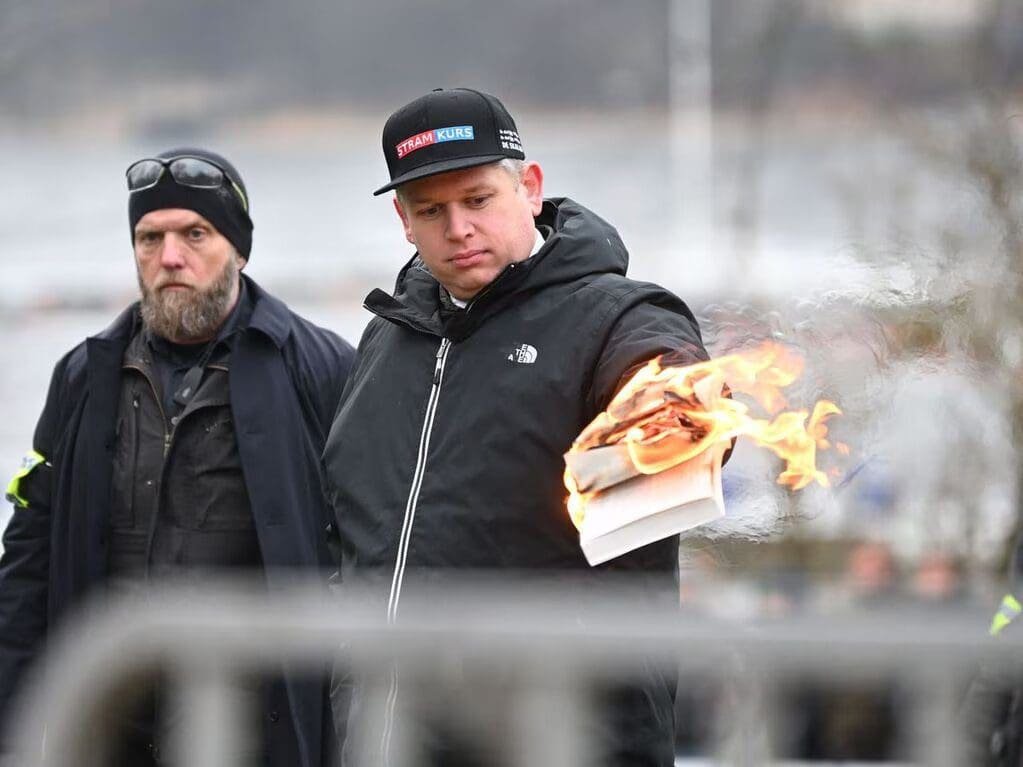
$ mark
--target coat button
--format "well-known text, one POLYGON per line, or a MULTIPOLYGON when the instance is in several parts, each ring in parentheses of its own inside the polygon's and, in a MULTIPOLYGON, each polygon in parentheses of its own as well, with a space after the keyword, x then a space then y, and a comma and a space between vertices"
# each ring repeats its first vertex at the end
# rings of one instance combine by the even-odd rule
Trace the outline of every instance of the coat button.
POLYGON ((334 527, 332 523, 327 523, 325 527, 325 531, 328 535, 332 533, 334 529, 334 527))
POLYGON ((278 711, 272 710, 269 714, 269 719, 271 723, 277 723, 280 718, 278 711))
POLYGON ((179 417, 177 416, 173 416, 170 420, 170 421, 172 425, 176 425, 179 421, 179 417))

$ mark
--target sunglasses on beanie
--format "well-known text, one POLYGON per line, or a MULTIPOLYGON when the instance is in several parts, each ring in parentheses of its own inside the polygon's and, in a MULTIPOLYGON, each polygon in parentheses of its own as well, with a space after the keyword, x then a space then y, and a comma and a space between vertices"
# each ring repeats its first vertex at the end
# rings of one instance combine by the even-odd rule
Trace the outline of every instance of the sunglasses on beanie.
POLYGON ((227 171, 212 161, 200 157, 183 156, 166 159, 152 158, 141 159, 129 166, 126 173, 129 192, 136 192, 153 187, 159 182, 165 171, 169 171, 175 182, 181 186, 199 189, 218 189, 227 182, 241 203, 243 209, 247 214, 248 208, 246 196, 236 181, 230 177, 227 171))

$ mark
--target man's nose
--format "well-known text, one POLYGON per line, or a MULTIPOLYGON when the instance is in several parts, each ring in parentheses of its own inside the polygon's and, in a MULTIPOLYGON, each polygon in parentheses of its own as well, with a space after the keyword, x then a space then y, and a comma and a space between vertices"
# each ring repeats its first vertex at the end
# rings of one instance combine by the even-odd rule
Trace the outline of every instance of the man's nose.
POLYGON ((185 263, 185 246, 182 240, 176 233, 171 232, 164 235, 161 252, 161 266, 168 269, 181 268, 185 263))
POLYGON ((449 240, 463 240, 473 232, 474 228, 471 218, 466 211, 455 205, 450 205, 447 210, 447 222, 446 233, 449 240))

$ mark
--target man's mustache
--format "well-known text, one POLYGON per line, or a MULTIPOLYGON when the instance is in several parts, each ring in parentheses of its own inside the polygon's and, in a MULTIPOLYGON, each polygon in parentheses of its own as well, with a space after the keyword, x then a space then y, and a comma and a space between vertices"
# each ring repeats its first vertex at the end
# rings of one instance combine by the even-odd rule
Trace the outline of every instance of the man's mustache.
POLYGON ((178 280, 163 280, 156 283, 150 290, 159 291, 167 287, 175 286, 180 287, 195 288, 192 284, 178 280))

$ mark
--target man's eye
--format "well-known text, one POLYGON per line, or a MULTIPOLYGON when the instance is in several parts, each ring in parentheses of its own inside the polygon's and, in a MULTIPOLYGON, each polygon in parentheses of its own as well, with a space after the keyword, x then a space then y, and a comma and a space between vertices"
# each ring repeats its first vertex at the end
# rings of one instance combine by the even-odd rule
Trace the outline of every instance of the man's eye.
POLYGON ((481 207, 486 204, 490 197, 489 195, 483 195, 469 198, 468 203, 470 207, 481 207))
POLYGON ((205 237, 206 233, 202 228, 195 227, 189 230, 189 239, 195 241, 200 240, 205 237))
POLYGON ((418 216, 425 218, 433 218, 438 215, 440 210, 439 206, 428 206, 430 207, 423 208, 418 211, 418 216))
POLYGON ((138 244, 146 246, 154 246, 159 240, 159 235, 154 232, 146 232, 137 236, 136 240, 138 244))

